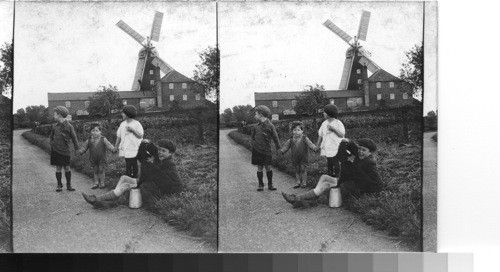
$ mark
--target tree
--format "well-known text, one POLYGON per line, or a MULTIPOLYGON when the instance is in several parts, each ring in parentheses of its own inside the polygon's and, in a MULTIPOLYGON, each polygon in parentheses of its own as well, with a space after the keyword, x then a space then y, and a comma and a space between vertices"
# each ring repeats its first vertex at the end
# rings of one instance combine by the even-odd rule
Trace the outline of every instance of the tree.
POLYGON ((437 112, 433 111, 431 111, 427 113, 427 114, 424 118, 424 131, 436 131, 437 129, 438 121, 437 112))
POLYGON ((0 89, 3 95, 10 97, 12 88, 13 76, 13 69, 12 71, 13 63, 13 44, 5 43, 0 49, 0 89))
POLYGON ((115 111, 120 111, 123 107, 123 103, 118 93, 118 90, 116 86, 108 85, 108 87, 100 86, 96 92, 94 93, 92 97, 89 97, 89 102, 88 111, 91 116, 96 115, 105 116, 115 111))
POLYGON ((253 118, 252 114, 251 116, 251 110, 254 108, 250 105, 236 105, 238 106, 234 106, 232 110, 234 119, 238 122, 243 123, 248 123, 252 122, 253 118))
POLYGON ((14 117, 14 123, 16 128, 19 127, 25 127, 27 126, 26 121, 26 113, 24 109, 22 108, 20 109, 18 109, 16 113, 15 113, 13 117, 14 117))
POLYGON ((232 121, 233 117, 233 113, 231 109, 232 108, 227 108, 227 110, 226 108, 222 114, 221 113, 222 120, 223 120, 225 124, 229 124, 232 121))
MULTIPOLYGON (((32 126, 37 124, 41 124, 48 123, 49 119, 48 112, 48 108, 42 105, 34 105, 30 106, 25 107, 25 118, 24 120, 27 125, 32 126)), ((20 111, 21 110, 16 111, 19 113, 20 111)))
MULTIPOLYGON (((326 98, 324 86, 316 84, 314 87, 310 85, 305 87, 303 91, 296 98, 297 102, 294 108, 295 112, 299 115, 303 115, 316 116, 319 110, 323 108, 324 106, 328 104, 328 99, 326 98)), ((313 118, 313 128, 316 129, 317 127, 316 118, 313 118)))
POLYGON ((208 47, 205 51, 199 54, 200 60, 201 58, 201 63, 196 65, 196 70, 193 71, 194 75, 193 80, 197 82, 202 88, 198 91, 210 100, 215 101, 219 101, 219 88, 220 66, 220 53, 218 48, 208 47))
POLYGON ((402 68, 400 70, 400 77, 403 81, 402 84, 403 89, 411 89, 414 97, 421 98, 423 86, 424 64, 424 57, 423 44, 421 45, 416 45, 409 51, 405 52, 406 58, 406 62, 402 64, 402 68))

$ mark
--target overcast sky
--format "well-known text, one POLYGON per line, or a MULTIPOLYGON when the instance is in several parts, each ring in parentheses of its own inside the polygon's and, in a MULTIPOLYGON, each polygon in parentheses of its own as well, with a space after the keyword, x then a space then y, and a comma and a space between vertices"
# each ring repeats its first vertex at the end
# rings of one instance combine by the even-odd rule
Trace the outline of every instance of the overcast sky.
MULTIPOLYGON (((13 26, 13 2, 0 2, 0 16, 1 20, 0 29, 0 47, 4 45, 6 42, 8 43, 12 42, 13 26)), ((10 97, 10 92, 9 94, 4 94, 9 97, 10 97)))
POLYGON ((221 52, 221 110, 241 104, 254 104, 254 92, 301 91, 305 85, 319 84, 330 90, 337 90, 339 85, 348 44, 322 25, 325 20, 329 19, 351 36, 356 36, 362 10, 370 11, 371 15, 366 42, 360 42, 372 55, 372 60, 389 73, 398 76, 401 65, 405 60, 404 52, 410 50, 413 46, 422 43, 423 7, 421 2, 408 2, 404 3, 390 2, 304 2, 295 3, 285 2, 278 3, 260 2, 236 3, 219 3, 219 45, 221 52))
POLYGON ((144 37, 149 36, 155 10, 164 13, 159 43, 153 42, 158 50, 160 57, 185 76, 192 77, 195 67, 200 61, 198 54, 210 46, 214 47, 216 43, 216 24, 215 3, 187 2, 150 2, 143 3, 109 2, 105 3, 87 2, 65 3, 61 2, 51 3, 18 2, 16 5, 15 30, 14 112, 29 105, 48 105, 47 92, 92 92, 102 85, 112 84, 117 86, 120 91, 127 91, 131 89, 137 62, 137 56, 141 46, 129 36, 115 25, 121 19, 144 37))

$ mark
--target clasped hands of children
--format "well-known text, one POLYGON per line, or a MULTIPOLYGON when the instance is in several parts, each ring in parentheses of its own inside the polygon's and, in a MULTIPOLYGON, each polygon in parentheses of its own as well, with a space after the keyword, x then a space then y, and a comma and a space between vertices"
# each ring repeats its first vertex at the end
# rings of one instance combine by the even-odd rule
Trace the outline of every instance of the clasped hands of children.
MULTIPOLYGON (((331 131, 337 133, 337 131, 332 125, 328 125, 327 128, 331 131)), ((279 150, 277 150, 277 154, 279 154, 284 155, 285 153, 283 148, 279 150)), ((317 152, 321 150, 321 147, 317 146, 316 147, 314 150, 314 152, 317 152)), ((347 159, 351 162, 354 162, 354 156, 351 156, 347 159)))

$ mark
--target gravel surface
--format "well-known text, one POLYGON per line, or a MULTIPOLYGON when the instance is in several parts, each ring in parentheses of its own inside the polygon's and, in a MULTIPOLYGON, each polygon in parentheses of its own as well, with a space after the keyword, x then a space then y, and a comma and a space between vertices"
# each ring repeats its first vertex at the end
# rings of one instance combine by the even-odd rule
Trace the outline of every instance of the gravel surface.
MULTIPOLYGON (((60 193, 55 192, 56 185, 55 172, 55 167, 49 165, 50 160, 48 154, 39 148, 31 144, 21 136, 22 131, 14 131, 13 170, 13 224, 14 252, 22 253, 33 252, 39 253, 52 252, 90 252, 103 253, 136 252, 146 253, 209 252, 213 250, 203 245, 203 241, 192 238, 186 234, 175 230, 159 218, 143 209, 131 209, 126 206, 120 206, 104 210, 96 210, 82 199, 81 192, 102 194, 105 190, 91 190, 93 180, 72 170, 72 182, 77 191, 71 192, 64 190, 60 193)), ((65 179, 63 174, 63 184, 65 184, 65 179)))
MULTIPOLYGON (((330 208, 324 205, 306 209, 295 209, 282 198, 280 191, 301 193, 307 189, 292 189, 294 178, 273 168, 274 182, 278 190, 273 192, 266 189, 262 192, 257 192, 256 166, 251 165, 251 155, 248 150, 232 141, 227 135, 231 130, 221 130, 220 135, 219 182, 219 252, 375 252, 393 252, 410 251, 410 249, 397 240, 375 230, 363 223, 358 216, 342 208, 330 208)), ((263 181, 267 183, 265 176, 263 181)))

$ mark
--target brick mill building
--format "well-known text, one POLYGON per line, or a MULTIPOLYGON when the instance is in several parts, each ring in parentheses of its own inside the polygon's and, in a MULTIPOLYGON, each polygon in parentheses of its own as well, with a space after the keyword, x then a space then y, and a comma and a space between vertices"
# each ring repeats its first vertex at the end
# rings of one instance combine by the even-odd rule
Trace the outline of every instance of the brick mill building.
MULTIPOLYGON (((119 95, 124 105, 133 105, 140 111, 162 110, 160 111, 169 110, 175 106, 186 109, 204 105, 207 101, 204 96, 200 94, 196 91, 199 86, 196 82, 183 75, 175 70, 173 70, 163 77, 160 84, 155 84, 155 80, 151 80, 151 84, 149 90, 143 91, 118 91, 119 95)), ((87 109, 90 102, 89 97, 93 96, 95 92, 68 92, 64 93, 48 93, 48 105, 51 115, 54 108, 60 105, 67 107, 72 116, 88 115, 87 109)), ((149 73, 153 74, 160 73, 160 69, 151 69, 149 73)))
MULTIPOLYGON (((379 70, 367 78, 366 69, 357 69, 355 76, 351 75, 350 82, 356 81, 358 89, 338 90, 329 90, 325 91, 325 95, 331 104, 335 104, 341 112, 350 111, 373 110, 383 107, 399 107, 413 103, 414 99, 410 91, 402 89, 401 84, 402 80, 396 77, 382 69, 379 70)), ((255 101, 255 105, 265 105, 270 108, 275 120, 281 115, 286 115, 295 114, 293 109, 301 92, 254 92, 255 101)), ((350 84, 350 88, 355 87, 350 84)))

